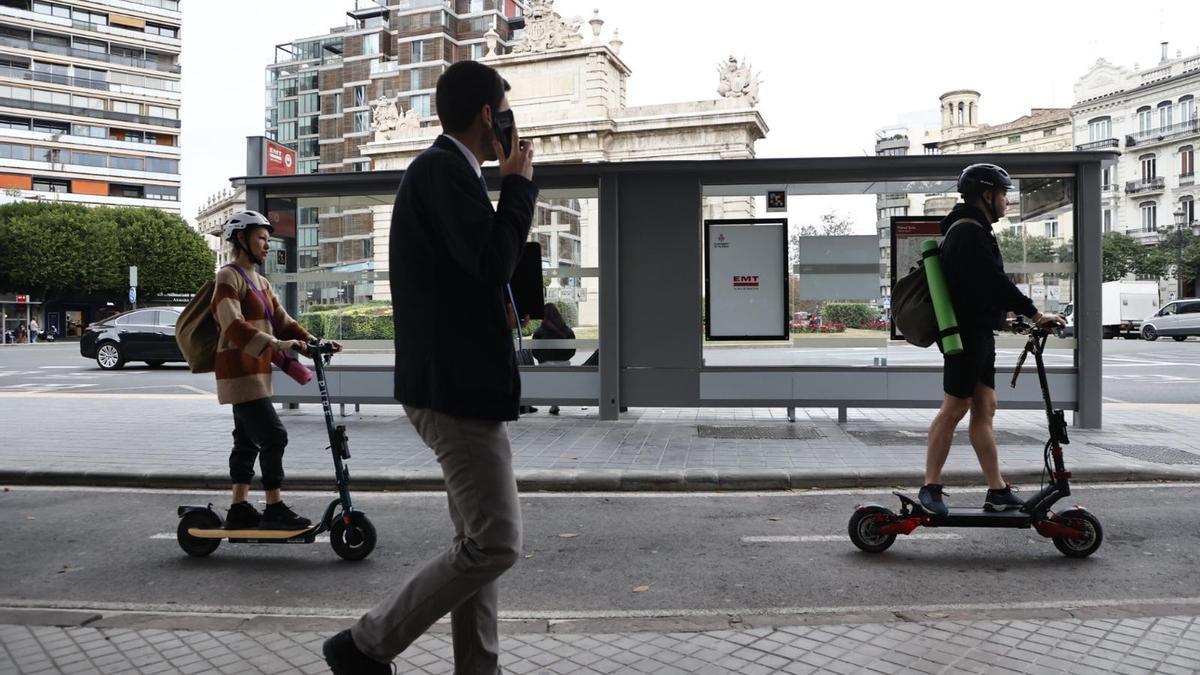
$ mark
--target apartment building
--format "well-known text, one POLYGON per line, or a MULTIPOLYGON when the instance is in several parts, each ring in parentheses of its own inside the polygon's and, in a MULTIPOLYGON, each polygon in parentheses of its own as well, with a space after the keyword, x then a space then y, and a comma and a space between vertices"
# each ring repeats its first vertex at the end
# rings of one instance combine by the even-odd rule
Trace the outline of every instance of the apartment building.
POLYGON ((181 69, 179 65, 181 16, 178 0, 0 0, 0 185, 9 199, 53 200, 94 205, 152 207, 179 214, 181 69))

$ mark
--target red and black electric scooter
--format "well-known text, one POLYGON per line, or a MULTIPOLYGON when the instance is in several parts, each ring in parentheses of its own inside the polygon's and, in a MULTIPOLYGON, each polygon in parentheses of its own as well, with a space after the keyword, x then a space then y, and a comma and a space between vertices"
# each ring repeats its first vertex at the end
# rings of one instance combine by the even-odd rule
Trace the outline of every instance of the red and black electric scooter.
POLYGON ((1050 435, 1043 450, 1045 469, 1051 479, 1017 511, 990 512, 979 508, 950 507, 948 515, 938 516, 926 510, 920 502, 900 492, 895 492, 902 505, 899 514, 877 504, 858 504, 849 523, 849 535, 854 544, 864 552, 878 553, 888 549, 899 535, 906 535, 921 527, 1026 528, 1033 528, 1042 536, 1050 538, 1061 553, 1071 558, 1084 558, 1095 552, 1102 544, 1103 532, 1100 521, 1081 505, 1059 512, 1050 511, 1053 504, 1070 495, 1070 473, 1066 470, 1061 446, 1069 443, 1064 412, 1053 408, 1048 386, 1043 355, 1048 334, 1047 330, 1019 321, 1013 323, 1013 331, 1029 335, 1012 379, 1014 389, 1027 355, 1034 354, 1050 435))

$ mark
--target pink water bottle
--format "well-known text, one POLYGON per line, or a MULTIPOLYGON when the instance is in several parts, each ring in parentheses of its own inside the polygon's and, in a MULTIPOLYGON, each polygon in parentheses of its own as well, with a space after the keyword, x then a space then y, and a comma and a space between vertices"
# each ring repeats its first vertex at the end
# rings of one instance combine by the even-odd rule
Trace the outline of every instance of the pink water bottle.
POLYGON ((275 351, 272 356, 272 362, 281 370, 302 386, 308 384, 312 379, 313 375, 312 371, 305 366, 296 358, 286 351, 275 351))

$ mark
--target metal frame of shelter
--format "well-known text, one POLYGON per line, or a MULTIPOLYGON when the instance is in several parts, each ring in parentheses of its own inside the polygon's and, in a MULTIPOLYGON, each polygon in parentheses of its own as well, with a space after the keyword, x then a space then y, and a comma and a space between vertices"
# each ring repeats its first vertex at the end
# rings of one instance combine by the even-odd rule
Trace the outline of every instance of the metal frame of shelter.
MULTIPOLYGON (((1117 158, 1115 151, 999 154, 640 162, 536 166, 535 180, 544 193, 598 198, 600 365, 522 368, 526 402, 599 405, 601 420, 617 420, 621 406, 662 407, 938 407, 942 398, 939 366, 705 366, 703 356, 702 299, 696 289, 703 277, 703 197, 764 195, 769 188, 798 195, 831 193, 928 192, 923 186, 952 182, 968 162, 997 162, 1017 178, 1062 178, 1074 180, 1076 365, 1050 369, 1051 389, 1057 403, 1075 411, 1076 426, 1099 429, 1102 417, 1101 254, 1101 170, 1117 158), (680 251, 687 255, 663 255, 663 251, 680 251)), ((402 170, 347 173, 235 178, 246 187, 246 207, 266 212, 268 199, 393 194, 403 175, 402 170)), ((330 382, 334 403, 389 402, 392 384, 390 368, 345 366, 341 381, 330 382)), ((1006 407, 1036 409, 1042 405, 1037 386, 1027 381, 1003 400, 1006 407)), ((275 378, 277 399, 294 402, 316 401, 316 396, 288 390, 288 378, 275 378)), ((297 283, 290 282, 285 295, 289 311, 297 308, 297 283)), ((296 271, 295 239, 286 242, 288 271, 296 271)), ((483 173, 494 190, 499 177, 492 167, 483 173)), ((997 378, 1003 382, 1005 369, 1000 367, 997 378)))

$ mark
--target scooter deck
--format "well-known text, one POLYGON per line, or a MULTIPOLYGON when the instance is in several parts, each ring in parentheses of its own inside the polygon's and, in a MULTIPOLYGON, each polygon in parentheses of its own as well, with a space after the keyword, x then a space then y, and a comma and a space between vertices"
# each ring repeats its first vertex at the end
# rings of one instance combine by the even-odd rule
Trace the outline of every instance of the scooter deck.
POLYGON ((187 533, 193 537, 207 539, 207 538, 220 539, 229 538, 230 540, 239 539, 289 539, 302 536, 315 528, 316 526, 294 530, 241 529, 234 530, 224 529, 213 529, 189 528, 187 533))
POLYGON ((1031 521, 1029 515, 1018 510, 1014 510, 995 512, 985 510, 981 508, 963 508, 950 506, 948 516, 931 516, 929 520, 925 525, 929 527, 1011 527, 1015 528, 1030 527, 1031 521))

